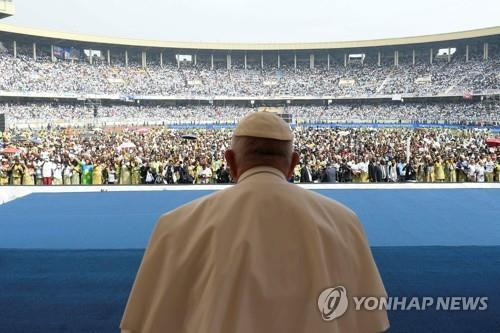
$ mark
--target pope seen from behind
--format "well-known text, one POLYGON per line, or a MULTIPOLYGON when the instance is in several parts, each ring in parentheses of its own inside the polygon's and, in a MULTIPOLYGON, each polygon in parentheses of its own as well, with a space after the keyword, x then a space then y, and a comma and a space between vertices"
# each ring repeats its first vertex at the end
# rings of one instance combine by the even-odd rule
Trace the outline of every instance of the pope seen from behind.
POLYGON ((338 202, 288 182, 299 159, 298 153, 293 150, 293 135, 289 125, 279 117, 269 112, 254 112, 242 119, 234 131, 230 148, 224 153, 232 176, 237 181, 236 185, 196 200, 163 215, 156 224, 131 291, 121 324, 122 332, 133 333, 157 332, 162 333, 264 333, 383 332, 389 328, 386 310, 356 310, 351 298, 367 296, 384 297, 386 293, 361 224, 355 213, 338 202))

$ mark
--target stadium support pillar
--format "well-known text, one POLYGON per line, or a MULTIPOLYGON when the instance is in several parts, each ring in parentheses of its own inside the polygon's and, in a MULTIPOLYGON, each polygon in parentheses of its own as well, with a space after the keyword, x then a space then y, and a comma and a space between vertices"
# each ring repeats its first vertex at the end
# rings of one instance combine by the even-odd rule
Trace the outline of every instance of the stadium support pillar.
POLYGON ((144 70, 147 66, 147 56, 146 51, 142 51, 141 54, 141 65, 144 70))
POLYGON ((294 69, 298 68, 297 67, 297 56, 295 52, 294 54, 294 69))
POLYGON ((448 53, 447 58, 448 62, 451 62, 451 48, 448 48, 448 53))
POLYGON ((483 60, 488 60, 489 55, 488 54, 488 43, 484 43, 483 46, 483 60))
POLYGON ((394 66, 397 67, 398 67, 399 63, 398 62, 399 53, 396 49, 394 52, 394 66))
POLYGON ((330 54, 327 54, 327 68, 329 71, 330 67, 330 54))
POLYGON ((108 65, 111 65, 111 56, 110 51, 111 50, 107 49, 107 61, 108 65))
POLYGON ((433 50, 431 47, 430 52, 430 64, 434 63, 433 62, 433 50))
POLYGON ((310 54, 310 69, 314 69, 314 64, 315 66, 314 61, 314 54, 310 54))
POLYGON ((17 56, 17 44, 15 40, 13 42, 13 57, 16 58, 17 56))
MULTIPOLYGON (((54 47, 54 45, 51 45, 51 61, 54 62, 55 62, 54 47)), ((89 54, 90 56, 90 61, 92 64, 92 50, 91 49, 89 54)))
POLYGON ((212 52, 211 57, 211 68, 213 71, 214 67, 214 56, 212 52))
POLYGON ((469 45, 466 45, 465 60, 467 63, 469 60, 469 45))
POLYGON ((36 44, 34 41, 33 46, 33 58, 36 62, 37 59, 37 55, 36 44))
POLYGON ((412 51, 412 63, 415 67, 416 61, 416 53, 414 48, 412 51))
POLYGON ((178 55, 176 55, 177 68, 180 68, 180 56, 178 55))
POLYGON ((227 66, 227 70, 230 70, 231 68, 231 55, 229 54, 227 54, 226 59, 227 66))
POLYGON ((125 50, 125 66, 128 67, 128 52, 129 51, 125 50))
POLYGON ((247 54, 245 51, 244 58, 244 68, 246 71, 247 67, 247 54))
POLYGON ((379 50, 378 55, 377 65, 380 66, 381 66, 381 53, 379 50))
POLYGON ((160 52, 160 67, 163 68, 163 52, 160 52))
POLYGON ((344 67, 347 67, 347 54, 344 54, 344 67))
POLYGON ((263 52, 261 52, 261 69, 265 68, 264 67, 264 61, 263 52))
POLYGON ((194 65, 197 66, 197 55, 195 52, 194 57, 194 65))
POLYGON ((280 55, 278 51, 277 62, 277 66, 279 70, 280 67, 280 55))

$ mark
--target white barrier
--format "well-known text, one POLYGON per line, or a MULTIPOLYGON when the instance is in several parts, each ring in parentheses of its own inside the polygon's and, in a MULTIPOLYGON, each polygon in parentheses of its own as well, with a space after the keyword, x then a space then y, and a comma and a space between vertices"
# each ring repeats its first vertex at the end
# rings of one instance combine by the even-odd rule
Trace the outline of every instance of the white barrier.
MULTIPOLYGON (((33 193, 71 193, 94 192, 151 191, 195 191, 206 190, 210 191, 223 189, 233 185, 133 185, 89 185, 67 186, 0 186, 0 205, 33 193)), ((418 190, 449 189, 500 189, 500 183, 343 183, 323 184, 298 184, 300 187, 313 190, 364 190, 368 189, 385 190, 403 190, 407 189, 418 190)))

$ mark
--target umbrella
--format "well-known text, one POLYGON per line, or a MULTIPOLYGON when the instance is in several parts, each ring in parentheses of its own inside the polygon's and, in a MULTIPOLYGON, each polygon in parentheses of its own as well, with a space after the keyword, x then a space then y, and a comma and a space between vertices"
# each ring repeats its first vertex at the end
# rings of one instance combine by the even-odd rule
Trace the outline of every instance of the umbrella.
POLYGON ((6 154, 13 154, 19 151, 19 149, 15 147, 9 146, 11 147, 4 148, 2 152, 6 154))
POLYGON ((144 128, 140 128, 135 131, 136 133, 143 134, 147 133, 151 130, 148 128, 142 127, 144 128))
POLYGON ((11 142, 21 142, 29 140, 25 137, 21 135, 17 135, 11 138, 11 142))
POLYGON ((31 142, 37 145, 42 143, 42 140, 40 138, 36 137, 32 137, 31 140, 31 142))
POLYGON ((339 136, 346 136, 350 134, 350 132, 348 131, 343 130, 345 131, 340 131, 338 132, 339 136))
POLYGON ((125 142, 121 144, 118 148, 121 149, 134 148, 137 146, 134 143, 130 142, 125 142))
POLYGON ((185 134, 187 135, 182 135, 183 140, 184 139, 191 140, 198 140, 198 137, 192 134, 185 134))
POLYGON ((495 147, 500 146, 500 138, 489 138, 487 139, 486 140, 486 144, 491 147, 495 147))

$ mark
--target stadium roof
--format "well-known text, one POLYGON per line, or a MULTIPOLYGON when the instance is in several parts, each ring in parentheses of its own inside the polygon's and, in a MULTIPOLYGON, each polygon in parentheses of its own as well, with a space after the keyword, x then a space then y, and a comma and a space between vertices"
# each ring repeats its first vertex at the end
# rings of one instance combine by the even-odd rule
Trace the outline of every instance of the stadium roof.
POLYGON ((11 0, 0 0, 0 19, 11 16, 15 14, 15 7, 11 0))
POLYGON ((286 43, 216 43, 165 41, 121 38, 91 35, 24 27, 0 23, 0 35, 5 34, 11 34, 23 36, 31 39, 36 38, 50 39, 67 42, 115 46, 130 47, 155 48, 185 49, 208 50, 245 50, 249 51, 298 50, 341 49, 378 47, 404 45, 408 45, 432 43, 461 40, 475 38, 491 37, 500 35, 500 26, 458 32, 406 37, 368 40, 334 42, 286 43))

